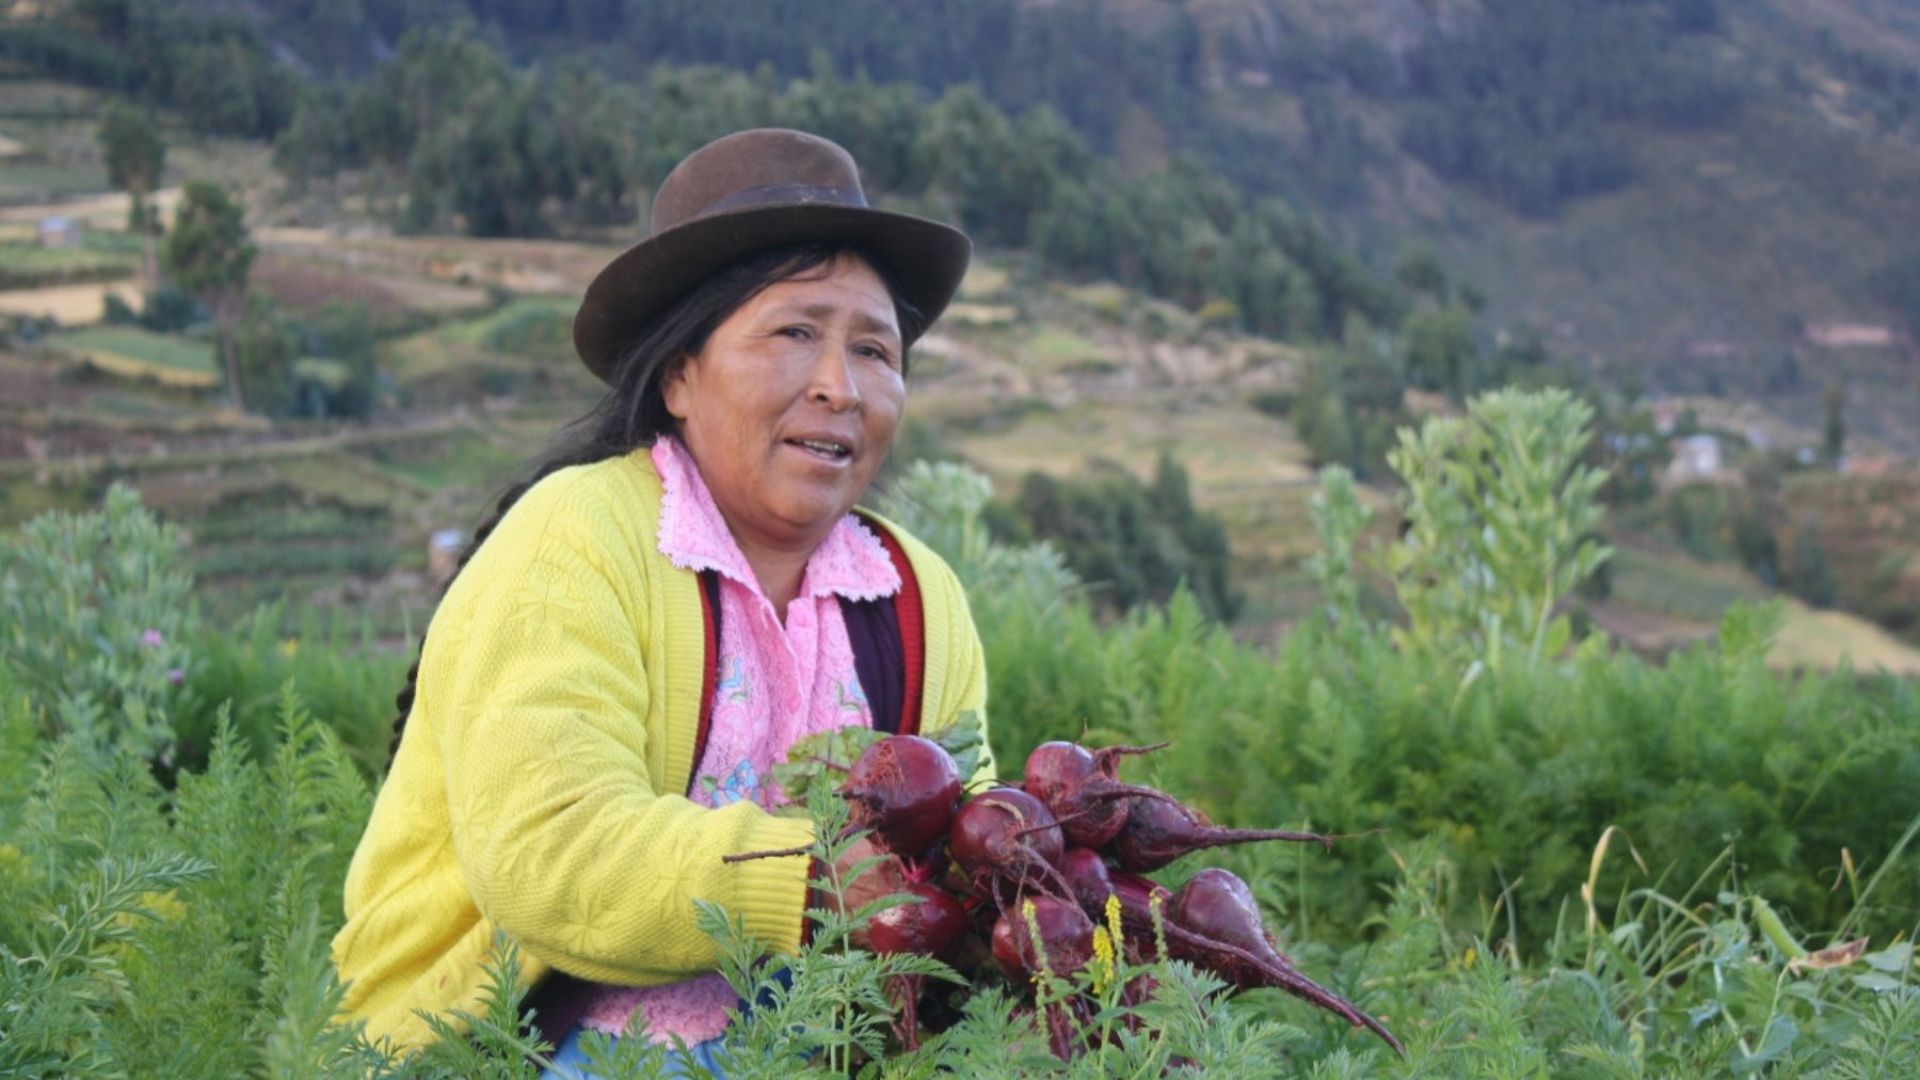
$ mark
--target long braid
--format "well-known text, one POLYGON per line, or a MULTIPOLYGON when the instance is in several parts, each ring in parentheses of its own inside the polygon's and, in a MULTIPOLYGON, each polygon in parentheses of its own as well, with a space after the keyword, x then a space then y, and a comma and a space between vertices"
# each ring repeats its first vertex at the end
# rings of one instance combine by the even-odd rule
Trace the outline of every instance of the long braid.
MULTIPOLYGON (((592 411, 571 424, 525 480, 506 489, 458 558, 448 588, 513 506, 539 480, 563 468, 593 463, 629 453, 672 430, 674 421, 665 406, 661 386, 672 365, 701 350, 714 329, 737 308, 774 282, 828 264, 851 249, 840 245, 815 243, 771 250, 741 262, 708 278, 661 316, 616 362, 611 388, 592 411)), ((402 690, 396 697, 389 765, 397 754, 415 699, 426 639, 424 634, 402 690)), ((902 290, 884 265, 862 254, 879 273, 893 298, 904 340, 916 338, 923 324, 918 310, 901 300, 902 290)), ((903 349, 903 372, 908 357, 903 349)))

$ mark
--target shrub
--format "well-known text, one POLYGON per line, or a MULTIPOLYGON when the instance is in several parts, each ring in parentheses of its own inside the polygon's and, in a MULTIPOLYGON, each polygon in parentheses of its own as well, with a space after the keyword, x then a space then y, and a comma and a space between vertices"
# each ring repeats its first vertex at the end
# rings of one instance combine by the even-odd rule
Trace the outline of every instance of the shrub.
POLYGON ((1382 556, 1408 624, 1393 632, 1403 648, 1463 655, 1497 667, 1505 656, 1518 656, 1531 666, 1559 655, 1571 639, 1571 626, 1556 607, 1598 569, 1611 552, 1591 538, 1602 512, 1597 499, 1605 474, 1579 463, 1591 437, 1592 408, 1560 388, 1531 393, 1507 389, 1473 399, 1467 419, 1429 418, 1417 432, 1403 428, 1389 461, 1407 488, 1402 500, 1408 529, 1382 556))
POLYGON ((1119 465, 1102 464, 1085 478, 1060 479, 1038 472, 1027 474, 1013 506, 1033 536, 1056 544, 1074 571, 1111 611, 1124 611, 1138 605, 1165 603, 1183 581, 1211 617, 1229 622, 1239 608, 1240 598, 1229 579, 1230 549, 1219 517, 1198 510, 1193 504, 1187 472, 1171 455, 1161 455, 1151 484, 1144 484, 1119 465))
POLYGON ((172 745, 177 688, 191 664, 190 647, 201 631, 197 606, 190 600, 191 576, 184 571, 179 530, 147 513, 133 489, 115 484, 98 513, 44 515, 0 539, 0 665, 10 670, 34 709, 47 736, 70 734, 98 751, 121 745, 144 756, 164 756, 172 745))
MULTIPOLYGON (((847 921, 826 915, 780 981, 722 910, 705 911, 726 975, 757 1007, 728 1028, 729 1075, 1162 1075, 1180 1057, 1204 1074, 1254 1077, 1912 1075, 1920 1071, 1920 998, 1907 939, 1920 916, 1919 823, 1901 812, 1920 783, 1920 701, 1909 684, 1841 676, 1781 677, 1763 666, 1778 610, 1735 608, 1718 638, 1657 668, 1591 643, 1555 663, 1485 665, 1439 649, 1398 649, 1380 628, 1343 614, 1337 634, 1315 619, 1274 652, 1238 645, 1185 595, 1103 625, 1050 547, 994 544, 981 521, 990 487, 977 472, 919 462, 902 475, 888 512, 944 552, 968 588, 988 652, 994 749, 1011 764, 1038 741, 1079 733, 1091 742, 1172 740, 1172 746, 1129 767, 1229 823, 1306 824, 1349 834, 1334 850, 1255 848, 1216 858, 1246 876, 1300 966, 1386 1022, 1409 1044, 1404 1063, 1336 1020, 1276 993, 1215 997, 1208 981, 1171 964, 1139 1033, 1122 1033, 1118 1008, 1102 1012, 1115 1036, 1069 1067, 1044 1055, 1045 1035, 1000 992, 978 992, 920 1050, 868 1061, 892 1016, 884 980, 907 964, 938 977, 928 962, 878 959, 846 947, 847 921)), ((520 1031, 517 955, 503 938, 490 1001, 420 1056, 389 1062, 334 1017, 341 998, 326 944, 342 921, 336 897, 373 799, 345 733, 366 729, 371 664, 342 636, 305 632, 291 656, 264 614, 248 636, 210 640, 206 653, 248 670, 195 672, 211 686, 254 687, 288 672, 336 697, 316 718, 292 691, 213 712, 206 760, 167 792, 136 748, 46 729, 9 653, 0 678, 0 1076, 76 1078, 143 1076, 532 1080, 541 1048, 520 1031), (272 733, 256 740, 231 718, 250 710, 272 733)), ((1323 581, 1341 582, 1362 516, 1335 473, 1323 500, 1323 581)), ((660 1051, 630 1037, 596 1071, 612 1080, 658 1074, 660 1051)), ((1566 525, 1563 507, 1554 499, 1531 506, 1526 536, 1566 525)), ((845 813, 819 785, 811 811, 825 836, 845 813)))

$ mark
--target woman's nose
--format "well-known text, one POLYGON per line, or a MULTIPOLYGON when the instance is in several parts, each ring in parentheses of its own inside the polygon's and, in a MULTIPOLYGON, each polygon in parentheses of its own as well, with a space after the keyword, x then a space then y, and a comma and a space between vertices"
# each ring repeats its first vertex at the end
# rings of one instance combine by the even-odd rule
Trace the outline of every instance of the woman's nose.
POLYGON ((855 359, 843 343, 829 341, 824 344, 815 358, 809 390, 809 397, 835 411, 844 411, 860 406, 861 397, 855 374, 855 359))

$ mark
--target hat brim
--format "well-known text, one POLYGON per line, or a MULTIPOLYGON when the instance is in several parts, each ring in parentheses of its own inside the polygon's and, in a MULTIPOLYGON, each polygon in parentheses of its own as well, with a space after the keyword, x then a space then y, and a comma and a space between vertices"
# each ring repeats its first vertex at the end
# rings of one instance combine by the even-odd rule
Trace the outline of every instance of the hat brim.
POLYGON ((588 287, 572 327, 576 352, 598 379, 609 384, 621 351, 631 346, 648 324, 708 276, 747 256, 773 247, 817 241, 842 241, 881 261, 903 291, 902 299, 920 311, 923 331, 945 310, 959 286, 971 257, 971 240, 956 228, 913 215, 827 203, 789 203, 753 207, 700 218, 658 233, 634 245, 603 268, 588 287))

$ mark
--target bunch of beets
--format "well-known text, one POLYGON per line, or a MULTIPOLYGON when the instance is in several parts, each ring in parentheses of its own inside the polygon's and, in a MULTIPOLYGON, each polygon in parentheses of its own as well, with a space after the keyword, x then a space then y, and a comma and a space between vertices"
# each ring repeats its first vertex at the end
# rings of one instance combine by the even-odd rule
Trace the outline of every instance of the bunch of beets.
MULTIPOLYGON (((1173 891, 1143 876, 1199 849, 1256 840, 1332 841, 1314 833, 1221 828, 1160 790, 1118 781, 1120 759, 1160 748, 1117 746, 1094 751, 1066 741, 1046 742, 1031 753, 1021 785, 994 787, 967 798, 955 761, 940 745, 919 736, 888 736, 865 748, 837 791, 850 802, 852 829, 869 829, 872 842, 889 857, 875 868, 892 892, 916 898, 878 914, 867 929, 864 944, 874 952, 932 955, 966 970, 969 958, 990 958, 1016 987, 1031 988, 1042 971, 1067 979, 1095 959, 1095 926, 1105 921, 1110 897, 1117 898, 1127 960, 1137 964, 1152 960, 1158 947, 1238 988, 1277 987, 1372 1031, 1402 1054, 1401 1044, 1381 1023, 1296 970, 1266 930, 1247 884, 1226 869, 1203 869, 1173 891)), ((1086 1050, 1085 1004, 1073 997, 1042 1004, 1051 1047, 1063 1059, 1086 1050)), ((910 1048, 917 1043, 916 984, 901 995, 900 1038, 910 1048)), ((1150 976, 1122 989, 1132 1004, 1151 996, 1150 976)))

